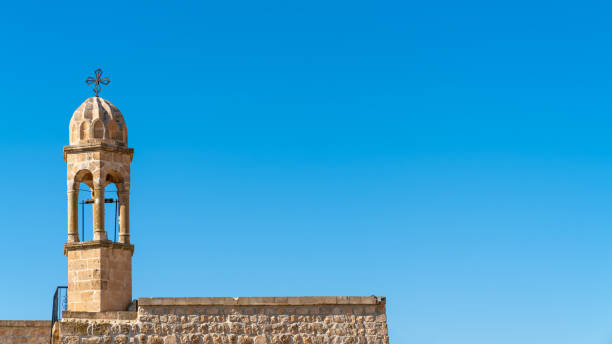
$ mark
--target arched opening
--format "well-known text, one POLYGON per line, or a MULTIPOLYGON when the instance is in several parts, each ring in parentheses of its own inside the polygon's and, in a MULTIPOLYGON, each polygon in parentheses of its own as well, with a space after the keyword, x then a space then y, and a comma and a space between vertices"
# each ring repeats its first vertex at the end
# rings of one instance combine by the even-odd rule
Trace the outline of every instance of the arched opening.
POLYGON ((76 183, 83 183, 87 185, 88 187, 92 188, 93 186, 93 174, 88 170, 84 169, 79 171, 75 174, 74 181, 76 183))
POLYGON ((120 202, 120 193, 123 189, 123 179, 118 171, 111 171, 106 175, 105 182, 105 222, 107 225, 107 231, 109 235, 109 239, 115 242, 118 242, 120 238, 120 227, 119 220, 120 208, 119 210, 120 202))
POLYGON ((80 241, 86 241, 88 238, 85 233, 85 224, 92 224, 93 229, 93 215, 92 211, 85 211, 85 204, 92 204, 88 202, 92 199, 93 179, 93 174, 88 170, 81 170, 74 176, 74 191, 79 197, 73 197, 73 202, 77 203, 70 205, 73 213, 69 221, 74 227, 72 228, 72 232, 76 231, 77 235, 80 233, 80 241))
POLYGON ((89 123, 86 121, 85 121, 81 123, 80 128, 79 140, 84 141, 88 139, 89 137, 89 123))
POLYGON ((106 185, 105 192, 105 220, 106 228, 108 235, 108 239, 117 242, 118 240, 118 232, 119 228, 118 217, 119 214, 118 203, 117 185, 113 183, 106 185))
POLYGON ((104 136, 104 127, 101 121, 97 120, 96 120, 93 125, 93 138, 100 139, 102 139, 104 136))
POLYGON ((114 140, 121 141, 122 141, 122 134, 119 128, 119 126, 115 121, 111 121, 110 123, 109 121, 109 137, 114 140))
POLYGON ((93 203, 93 195, 92 188, 88 184, 84 183, 79 183, 78 186, 79 195, 78 198, 78 228, 81 241, 88 241, 92 240, 92 235, 91 230, 93 230, 93 211, 91 206, 93 203))

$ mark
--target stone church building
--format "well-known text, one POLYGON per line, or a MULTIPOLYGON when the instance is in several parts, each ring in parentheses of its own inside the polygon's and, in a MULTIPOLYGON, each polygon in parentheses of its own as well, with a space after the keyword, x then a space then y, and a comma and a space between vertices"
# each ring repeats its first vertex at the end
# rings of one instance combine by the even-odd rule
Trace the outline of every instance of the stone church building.
POLYGON ((67 165, 68 227, 64 253, 68 260, 68 277, 66 311, 61 309, 62 299, 54 298, 54 318, 50 321, 0 321, 0 344, 24 343, 33 344, 298 344, 383 344, 389 342, 384 297, 368 296, 296 297, 214 297, 132 298, 132 258, 135 246, 130 242, 129 204, 130 186, 130 166, 134 152, 128 145, 128 134, 125 120, 118 108, 106 100, 96 96, 85 100, 75 111, 69 124, 69 145, 63 148, 63 157, 67 165), (91 189, 92 199, 85 201, 92 205, 93 233, 91 242, 79 236, 79 187, 82 182, 91 189), (112 200, 105 199, 105 188, 115 184, 117 192, 116 206, 119 226, 117 241, 110 241, 105 224, 105 204, 112 200))

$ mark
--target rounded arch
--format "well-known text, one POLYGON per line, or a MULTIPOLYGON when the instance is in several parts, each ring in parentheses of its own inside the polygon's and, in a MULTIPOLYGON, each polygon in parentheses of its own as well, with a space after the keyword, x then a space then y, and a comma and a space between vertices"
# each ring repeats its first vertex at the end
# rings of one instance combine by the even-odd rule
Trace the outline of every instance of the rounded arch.
POLYGON ((87 121, 83 121, 80 126, 79 140, 84 141, 88 139, 89 137, 89 124, 87 121))
POLYGON ((105 185, 114 184, 117 186, 117 190, 119 191, 123 191, 124 178, 123 177, 120 172, 119 172, 115 170, 110 170, 112 171, 107 172, 105 178, 105 185))
POLYGON ((91 188, 92 190, 94 186, 93 183, 93 174, 90 170, 86 169, 82 169, 84 170, 80 170, 75 174, 74 179, 74 184, 77 188, 80 183, 83 183, 87 185, 91 188))
POLYGON ((122 141, 122 134, 116 121, 110 121, 109 124, 108 129, 109 127, 109 138, 114 140, 121 141, 122 141))
POLYGON ((104 138, 104 127, 103 122, 97 119, 93 122, 92 127, 92 137, 96 139, 100 139, 104 138))
POLYGON ((95 234, 96 224, 95 220, 99 211, 93 201, 96 190, 94 184, 96 177, 92 171, 88 169, 81 169, 74 174, 73 181, 73 188, 74 190, 72 198, 70 199, 72 211, 69 215, 69 237, 71 234, 74 241, 82 241, 91 240, 92 236, 89 236, 85 231, 86 224, 92 228, 94 232, 93 236, 95 240, 95 234), (85 211, 86 205, 91 203, 92 207, 85 211), (83 189, 81 184, 85 184, 88 189, 83 189), (80 229, 81 235, 79 238, 79 230, 80 229))

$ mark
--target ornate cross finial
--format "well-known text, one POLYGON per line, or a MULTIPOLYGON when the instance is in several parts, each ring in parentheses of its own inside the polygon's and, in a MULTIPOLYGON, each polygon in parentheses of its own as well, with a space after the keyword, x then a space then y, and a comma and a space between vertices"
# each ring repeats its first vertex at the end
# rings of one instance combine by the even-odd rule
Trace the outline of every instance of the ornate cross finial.
POLYGON ((107 77, 101 78, 103 71, 99 68, 94 72, 95 74, 95 78, 90 76, 86 80, 87 85, 90 85, 95 84, 94 89, 95 95, 97 98, 99 93, 101 90, 101 86, 99 85, 107 85, 110 83, 110 79, 107 77))

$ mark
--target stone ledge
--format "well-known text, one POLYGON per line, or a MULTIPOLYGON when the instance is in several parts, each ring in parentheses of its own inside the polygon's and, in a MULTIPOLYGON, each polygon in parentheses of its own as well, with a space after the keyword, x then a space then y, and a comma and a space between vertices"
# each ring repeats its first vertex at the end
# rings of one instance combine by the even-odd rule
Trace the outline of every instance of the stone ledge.
POLYGON ((137 312, 124 311, 110 312, 82 312, 66 311, 62 311, 62 320, 79 319, 84 319, 107 320, 137 320, 137 312))
POLYGON ((74 145, 63 146, 63 153, 64 161, 66 161, 67 154, 73 153, 77 153, 95 151, 100 151, 117 152, 126 153, 130 155, 130 160, 133 158, 134 149, 123 146, 115 145, 107 143, 88 143, 90 144, 74 145))
POLYGON ((126 244, 115 242, 108 240, 103 241, 95 241, 75 242, 65 243, 64 248, 64 255, 67 255, 67 252, 70 251, 86 249, 92 249, 106 247, 110 247, 116 249, 122 249, 129 250, 133 255, 134 249, 134 245, 130 244, 126 244))
POLYGON ((45 320, 0 320, 0 327, 49 327, 49 329, 51 325, 51 321, 45 320))
POLYGON ((302 306, 325 305, 377 305, 386 303, 386 297, 368 296, 322 296, 320 297, 224 297, 198 297, 176 298, 139 298, 138 303, 139 307, 144 306, 239 306, 302 306))

